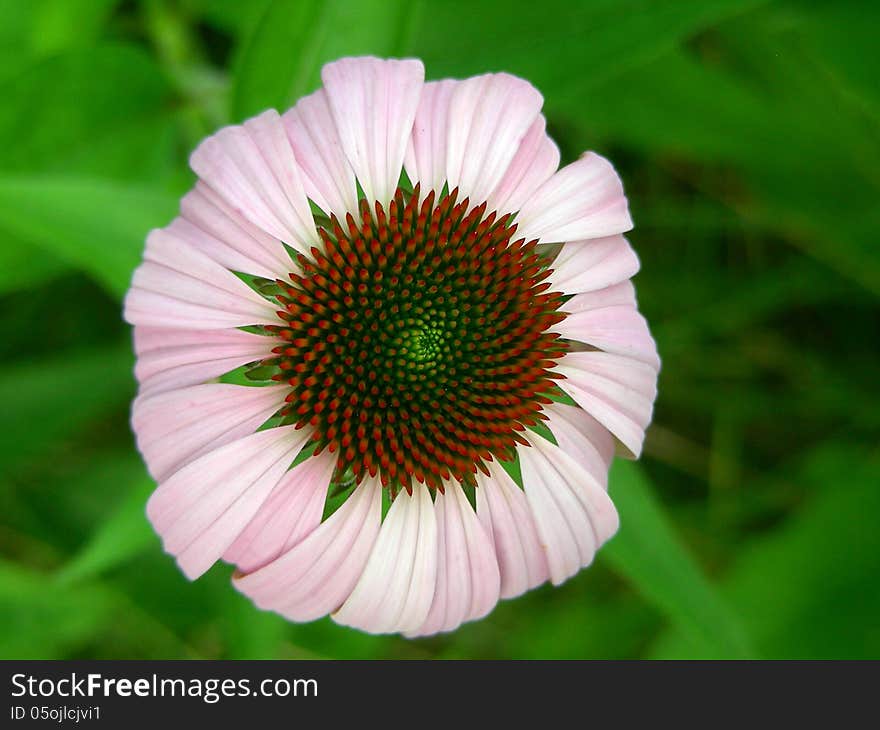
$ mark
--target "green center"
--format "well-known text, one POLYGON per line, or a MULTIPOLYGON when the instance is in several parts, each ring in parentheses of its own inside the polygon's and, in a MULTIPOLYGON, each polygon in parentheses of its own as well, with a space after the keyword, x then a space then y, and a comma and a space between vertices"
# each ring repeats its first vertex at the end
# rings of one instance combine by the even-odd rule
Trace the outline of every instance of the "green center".
POLYGON ((404 330, 395 342, 399 347, 399 364, 410 369, 423 369, 433 364, 445 354, 449 353, 449 347, 444 344, 448 336, 447 330, 441 326, 430 322, 419 321, 412 327, 404 330))

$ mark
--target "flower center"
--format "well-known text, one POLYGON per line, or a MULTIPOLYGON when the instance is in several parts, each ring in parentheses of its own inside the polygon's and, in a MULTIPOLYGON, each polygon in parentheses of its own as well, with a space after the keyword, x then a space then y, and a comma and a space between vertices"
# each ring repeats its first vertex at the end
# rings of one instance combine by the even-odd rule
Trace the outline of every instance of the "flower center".
POLYGON ((413 367, 415 363, 433 362, 442 354, 444 342, 447 338, 448 334, 442 327, 420 321, 413 329, 404 331, 395 341, 401 355, 401 366, 405 362, 407 366, 413 367))
POLYGON ((385 486, 411 488, 412 479, 442 490, 442 480, 470 481, 477 468, 486 470, 485 461, 514 458, 516 442, 525 443, 520 431, 544 418, 541 408, 555 376, 549 370, 566 349, 558 334, 546 331, 564 318, 561 294, 548 291, 547 270, 536 251, 536 241, 512 240, 516 229, 508 216, 486 215, 486 204, 472 208, 467 199, 458 203, 456 190, 436 200, 433 192, 420 201, 418 187, 412 194, 399 190, 385 210, 378 202, 373 210, 362 201, 360 223, 349 214, 344 225, 334 218, 319 231, 324 246, 298 258, 303 274, 290 274, 290 282, 279 281, 282 325, 270 329, 285 342, 274 349, 275 380, 288 383, 291 390, 282 414, 290 422, 314 427, 317 448, 339 453, 339 475, 351 470, 358 481, 368 473, 379 476, 385 486))

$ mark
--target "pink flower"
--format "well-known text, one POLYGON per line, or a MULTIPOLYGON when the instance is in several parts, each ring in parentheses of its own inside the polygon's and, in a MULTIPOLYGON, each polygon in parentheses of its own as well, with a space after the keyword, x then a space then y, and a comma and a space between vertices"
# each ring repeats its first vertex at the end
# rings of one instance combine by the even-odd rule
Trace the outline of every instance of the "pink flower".
POLYGON ((558 585, 591 562, 596 551, 618 528, 618 516, 605 488, 613 452, 637 457, 652 413, 659 359, 629 279, 639 269, 637 257, 622 234, 632 227, 620 179, 608 161, 591 152, 559 170, 559 150, 546 134, 540 93, 525 81, 504 73, 425 83, 420 61, 348 57, 323 68, 323 87, 281 116, 271 109, 239 126, 226 127, 197 147, 190 162, 199 179, 170 226, 152 232, 125 303, 126 318, 134 327, 139 389, 132 420, 139 448, 159 486, 148 503, 148 517, 187 576, 195 579, 221 558, 235 565, 234 585, 258 605, 300 622, 331 614, 336 621, 374 633, 433 634, 484 616, 498 603, 549 580, 558 585), (507 472, 518 465, 521 485, 507 472))

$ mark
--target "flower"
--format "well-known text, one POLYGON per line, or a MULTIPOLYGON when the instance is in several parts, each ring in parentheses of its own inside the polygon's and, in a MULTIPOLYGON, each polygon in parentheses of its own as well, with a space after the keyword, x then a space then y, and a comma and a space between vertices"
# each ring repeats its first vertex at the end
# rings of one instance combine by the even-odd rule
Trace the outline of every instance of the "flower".
POLYGON ((412 636, 447 631, 548 580, 558 585, 591 562, 597 549, 616 532, 619 518, 605 488, 612 454, 639 455, 655 396, 659 357, 629 282, 640 264, 623 234, 632 227, 620 179, 608 161, 591 152, 559 170, 559 151, 545 131, 541 94, 526 81, 504 73, 425 83, 421 61, 347 57, 323 67, 323 87, 280 116, 274 109, 204 140, 190 158, 198 181, 169 227, 151 232, 125 304, 126 319, 133 324, 139 389, 131 417, 138 446, 158 487, 148 502, 147 516, 186 575, 194 579, 221 558, 235 565, 234 585, 258 605, 300 622, 331 614, 337 622, 374 633, 399 632, 412 636))

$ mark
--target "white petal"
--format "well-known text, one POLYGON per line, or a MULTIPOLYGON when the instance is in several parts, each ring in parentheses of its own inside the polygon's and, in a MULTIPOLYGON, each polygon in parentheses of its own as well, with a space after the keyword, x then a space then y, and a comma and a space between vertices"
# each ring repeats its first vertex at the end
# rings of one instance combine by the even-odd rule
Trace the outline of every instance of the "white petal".
POLYGON ((165 550, 178 558, 179 565, 188 577, 195 578, 209 568, 235 540, 279 481, 310 434, 308 429, 295 430, 292 426, 261 431, 223 446, 189 463, 159 485, 148 502, 147 513, 155 529, 162 537, 165 550))
POLYGON ((433 602, 425 622, 412 635, 426 635, 453 630, 462 623, 485 616, 497 603, 500 593, 500 573, 493 542, 478 518, 459 483, 445 483, 445 493, 438 493, 434 503, 437 521, 438 547, 437 579, 433 602))
POLYGON ((371 57, 342 59, 326 65, 322 70, 322 78, 330 106, 344 151, 368 199, 387 205, 397 188, 405 153, 412 129, 424 76, 424 68, 419 60, 383 60, 371 57))
POLYGON ((566 302, 563 308, 568 313, 575 314, 598 309, 617 306, 623 306, 636 307, 635 289, 631 281, 626 280, 601 289, 579 293, 566 302))
POLYGON ((135 373, 140 385, 140 393, 155 393, 205 382, 231 371, 245 364, 269 357, 277 341, 273 338, 254 334, 235 329, 196 330, 161 328, 140 326, 134 328, 134 340, 137 357, 135 373))
POLYGON ((152 476, 158 481, 162 481, 186 464, 210 451, 254 432, 281 407, 289 390, 286 386, 251 387, 214 383, 193 386, 161 393, 140 395, 133 404, 132 425, 136 435, 138 447, 143 455, 152 476))
POLYGON ((558 385, 586 411, 592 415, 617 437, 627 450, 626 455, 635 458, 641 453, 645 429, 651 420, 656 391, 657 371, 656 366, 625 356, 601 351, 569 352, 558 363, 555 370, 565 375, 567 379, 556 381, 558 385))
POLYGON ((264 231, 233 210, 219 195, 202 182, 198 182, 194 190, 187 194, 181 201, 181 213, 183 218, 172 224, 179 236, 228 269, 271 279, 287 277, 289 272, 299 272, 299 267, 290 257, 281 242, 264 231))
POLYGON ((543 411, 548 417, 546 424, 554 436, 559 447, 568 454, 589 474, 606 489, 608 473, 615 449, 615 441, 609 430, 581 408, 564 404, 554 403, 543 407, 543 411))
POLYGON ((626 281, 598 291, 575 295, 563 305, 563 310, 569 313, 565 319, 553 326, 553 330, 566 338, 587 344, 602 350, 640 360, 658 370, 660 365, 656 344, 651 336, 646 320, 637 310, 632 283, 626 281))
POLYGON ((336 610, 348 597, 361 575, 369 557, 381 524, 381 486, 378 480, 368 478, 362 482, 341 507, 305 538, 275 560, 252 573, 234 575, 234 586, 250 598, 261 608, 273 610, 294 621, 312 621, 336 610))
POLYGON ((449 116, 449 105, 453 91, 460 82, 448 79, 424 83, 410 141, 408 145, 405 161, 406 170, 412 184, 420 183, 422 199, 432 190, 439 195, 446 180, 446 169, 447 149, 450 123, 449 116))
POLYGON ((517 152, 496 188, 489 196, 489 209, 502 213, 519 211, 532 196, 558 169, 560 158, 558 147, 546 134, 546 121, 540 114, 534 121, 520 144, 517 152))
POLYGON ((624 281, 634 276, 639 271, 639 261, 631 246, 623 236, 618 236, 566 243, 552 263, 552 271, 546 280, 552 283, 554 290, 569 294, 595 291, 624 281))
POLYGON ((453 92, 449 107, 449 126, 447 148, 446 171, 450 189, 460 188, 460 199, 467 196, 474 205, 485 201, 501 180, 519 150, 520 144, 539 114, 543 101, 541 94, 528 82, 506 73, 475 76, 458 83, 453 92))
POLYGON ((283 114, 282 119, 297 161, 303 174, 303 182, 307 195, 326 213, 334 213, 343 221, 347 212, 357 216, 357 192, 354 173, 345 156, 339 136, 335 126, 325 91, 321 89, 299 101, 294 108, 283 114))
POLYGON ((517 236, 528 240, 539 239, 542 243, 561 242, 605 237, 631 230, 632 226, 621 181, 609 161, 589 151, 576 161, 562 168, 537 190, 523 207, 517 219, 519 225, 517 236))
POLYGON ((428 488, 421 484, 415 484, 412 497, 405 490, 398 494, 387 514, 362 576, 349 597, 333 617, 336 622, 372 633, 408 632, 418 629, 426 618, 434 597, 437 568, 437 527, 433 503, 428 488))
POLYGON ((488 477, 477 471, 477 514, 486 531, 493 539, 501 577, 500 594, 502 598, 515 597, 549 579, 549 569, 546 558, 525 493, 513 481, 504 469, 498 464, 493 464, 490 469, 492 476, 488 477))
POLYGON ((328 488, 338 460, 336 456, 324 450, 318 455, 311 456, 288 471, 250 522, 223 556, 224 560, 235 563, 242 572, 252 572, 262 567, 296 545, 320 525, 328 488))
POLYGON ((573 458, 541 436, 527 434, 531 447, 518 448, 525 492, 546 555, 552 582, 558 585, 592 562, 596 549, 616 532, 618 525, 617 513, 605 490, 577 464, 573 458))
POLYGON ((201 143, 190 158, 191 167, 203 181, 221 196, 232 209, 274 237, 304 253, 319 240, 294 156, 279 116, 275 110, 269 110, 241 125, 225 127, 201 143))
POLYGON ((144 261, 134 273, 132 284, 125 301, 125 318, 130 324, 185 329, 218 329, 258 324, 278 324, 280 320, 275 313, 275 307, 221 265, 167 230, 153 230, 148 237, 144 261))

